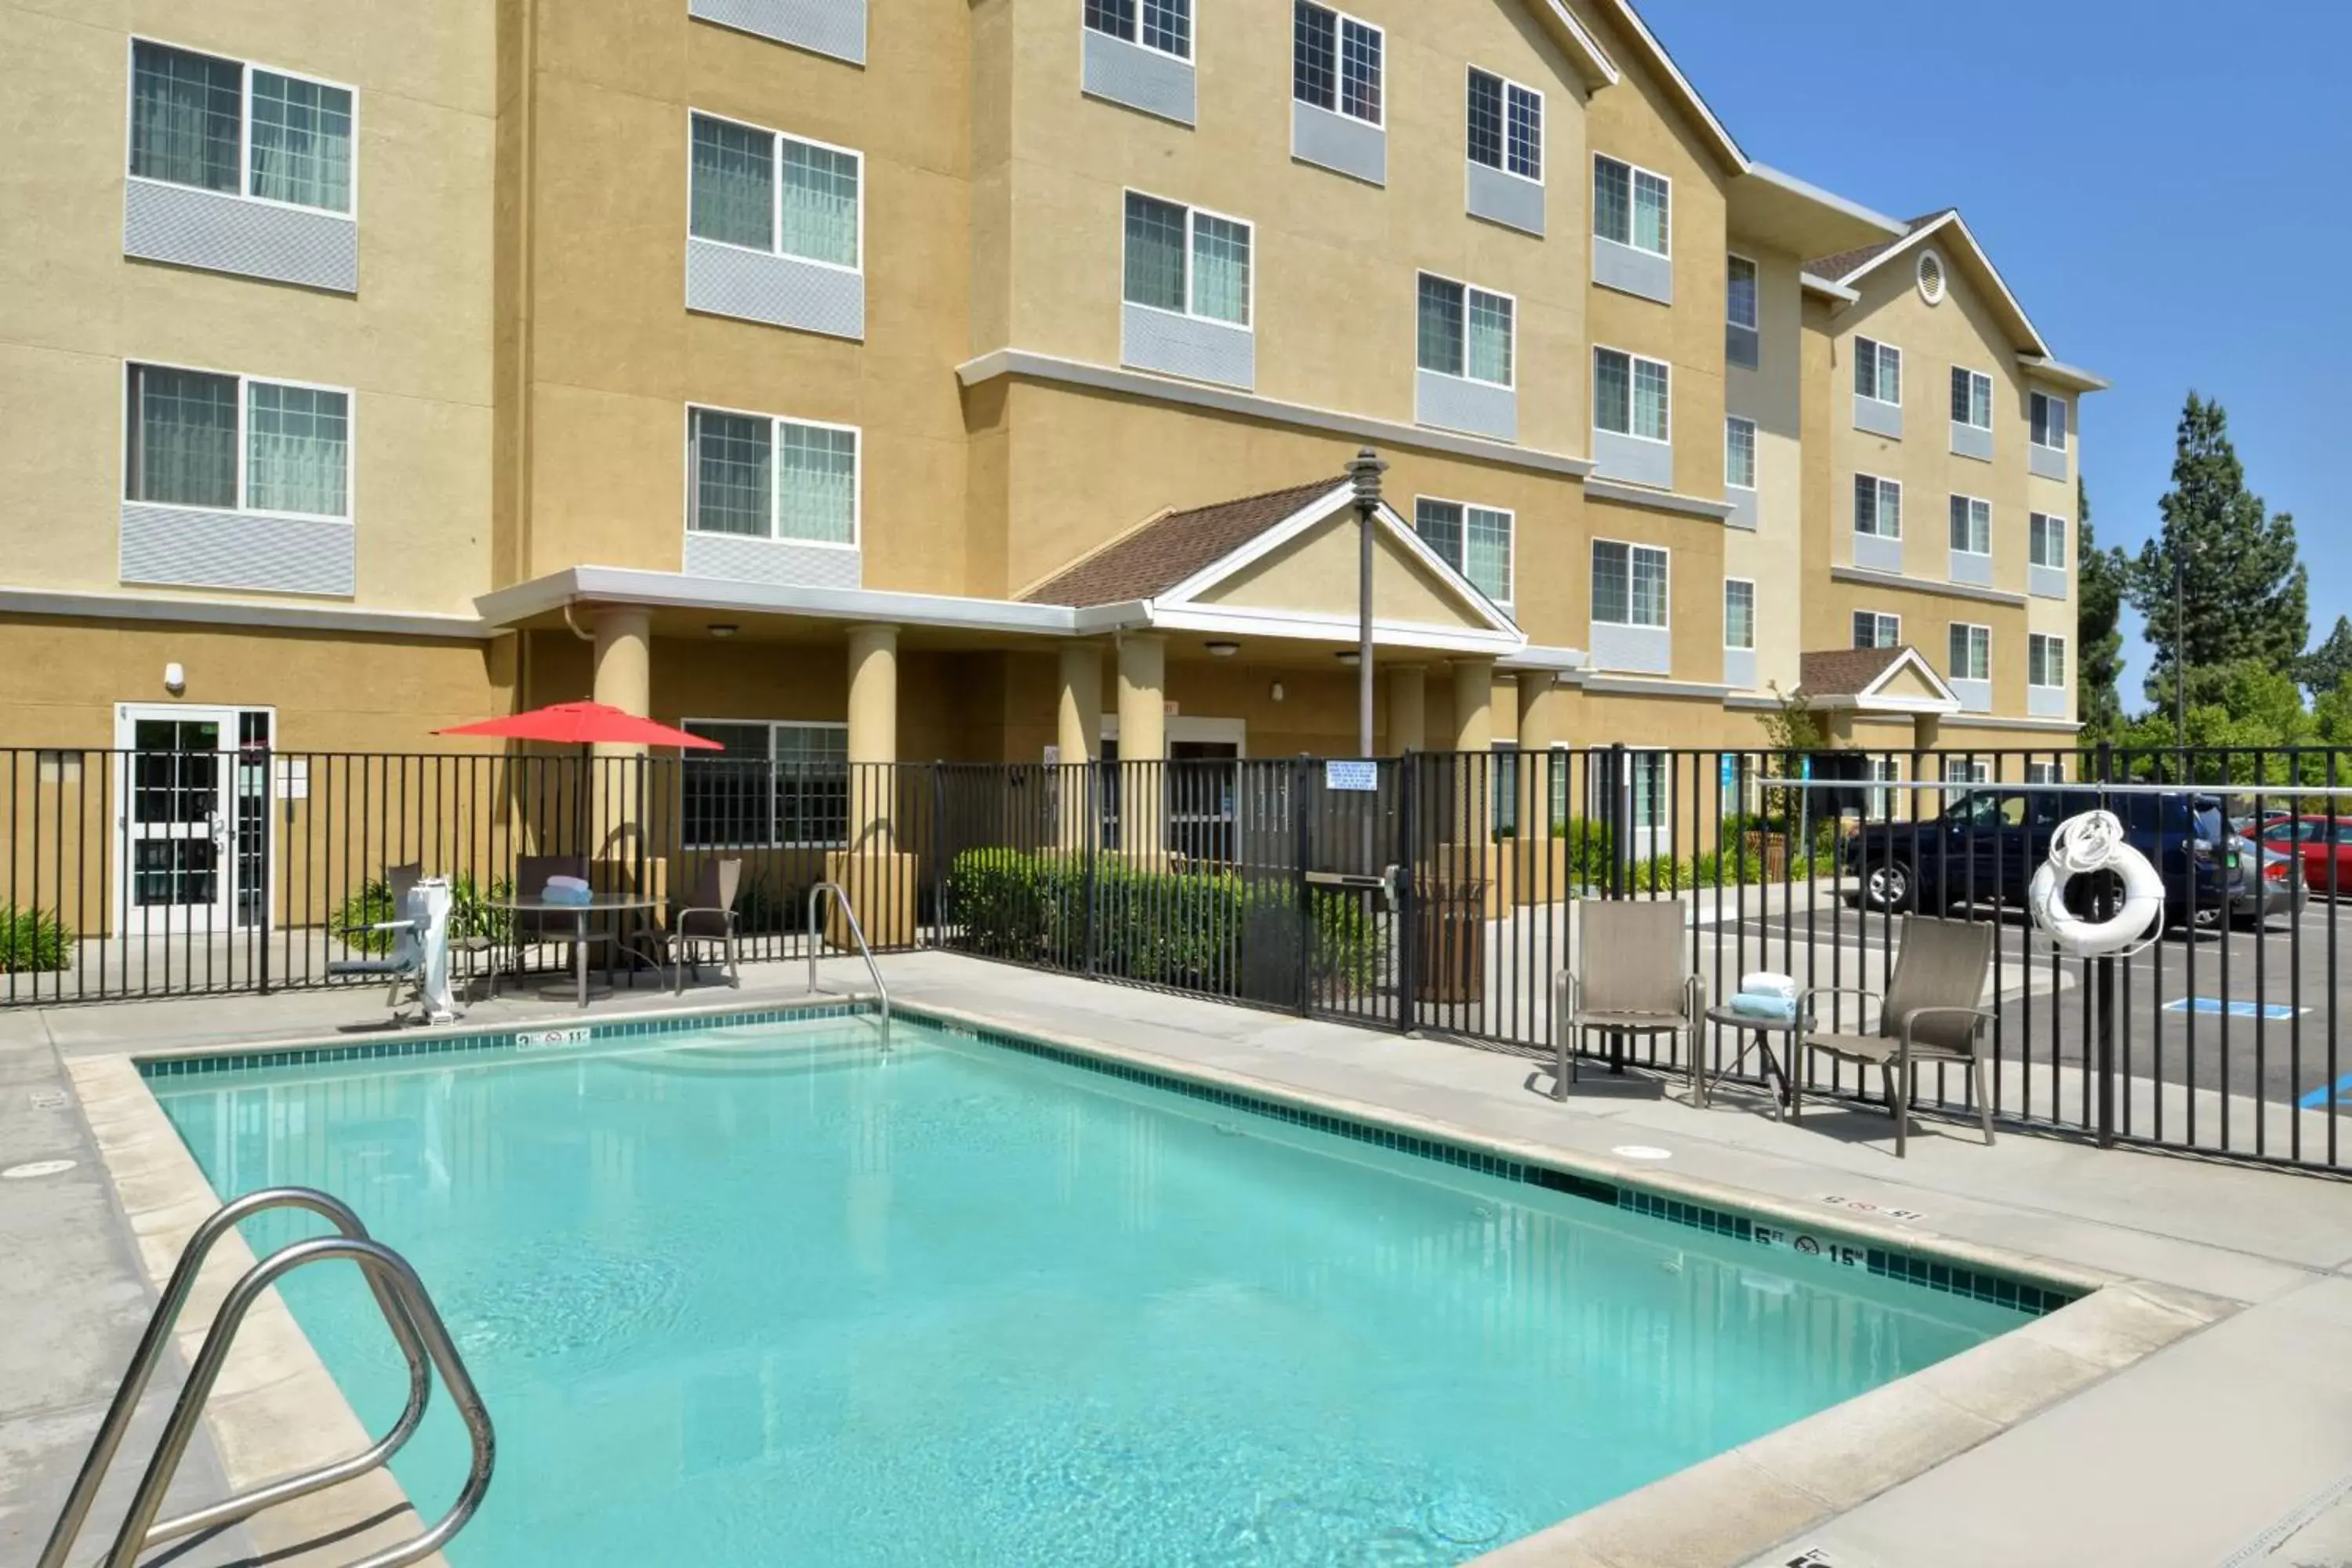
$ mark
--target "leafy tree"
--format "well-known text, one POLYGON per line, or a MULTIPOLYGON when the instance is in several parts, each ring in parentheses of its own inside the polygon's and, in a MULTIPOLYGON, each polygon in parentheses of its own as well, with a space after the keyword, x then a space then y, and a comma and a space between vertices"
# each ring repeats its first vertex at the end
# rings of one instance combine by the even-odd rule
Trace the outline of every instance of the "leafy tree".
POLYGON ((2292 515, 2269 512, 2262 499, 2246 489, 2243 468, 2229 438, 2224 408, 2190 392, 2177 430, 2173 488, 2160 500, 2160 531, 2142 549, 2130 577, 2130 600, 2145 618, 2147 637, 2156 654, 2145 688, 2149 700, 2168 707, 2177 660, 2187 657, 2193 703, 2209 703, 2227 684, 2222 667, 2250 659, 2277 671, 2294 670, 2308 639, 2307 574, 2298 560, 2292 515), (2185 562, 2184 615, 2175 626, 2174 562, 2185 562))
POLYGON ((2352 616, 2339 616, 2327 639, 2302 658, 2297 666, 2297 678, 2316 700, 2336 691, 2347 674, 2352 674, 2352 616))
POLYGON ((2120 547, 2098 548, 2093 528, 2087 491, 2078 474, 2077 526, 2077 704, 2085 742, 2118 737, 2125 724, 2119 686, 2123 665, 2120 608, 2131 577, 2131 562, 2120 547))

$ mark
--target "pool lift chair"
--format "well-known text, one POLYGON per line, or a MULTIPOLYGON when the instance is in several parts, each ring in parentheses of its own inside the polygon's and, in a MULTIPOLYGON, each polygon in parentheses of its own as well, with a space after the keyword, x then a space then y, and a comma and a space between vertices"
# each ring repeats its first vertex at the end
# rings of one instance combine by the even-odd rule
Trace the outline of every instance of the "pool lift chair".
POLYGON ((331 961, 326 969, 330 977, 383 977, 388 980, 386 1001, 395 1025, 404 1022, 404 1008, 412 1003, 418 1008, 418 1022, 429 1025, 453 1022, 459 1015, 450 983, 451 889, 446 878, 422 879, 417 864, 391 868, 386 875, 392 918, 338 930, 342 937, 390 937, 392 944, 389 953, 331 961))

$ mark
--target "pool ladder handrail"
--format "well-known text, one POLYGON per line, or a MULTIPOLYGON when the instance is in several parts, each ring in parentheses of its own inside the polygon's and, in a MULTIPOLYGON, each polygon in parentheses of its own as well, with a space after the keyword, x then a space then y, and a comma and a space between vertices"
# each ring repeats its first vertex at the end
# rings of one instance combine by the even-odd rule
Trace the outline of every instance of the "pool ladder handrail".
POLYGON ((892 1001, 848 894, 837 881, 821 880, 811 886, 808 902, 808 991, 814 994, 818 989, 817 968, 822 942, 819 916, 823 895, 831 891, 863 958, 879 1001, 883 1050, 888 1049, 892 1001))
POLYGON ((496 1444, 488 1412, 431 1299, 412 1266, 395 1251, 371 1238, 356 1214, 339 1199, 311 1188, 280 1187, 258 1190, 228 1202, 201 1224, 182 1253, 72 1487, 36 1568, 63 1568, 205 1262, 215 1244, 246 1218, 276 1208, 301 1208, 329 1220, 340 1234, 295 1241, 257 1263, 241 1277, 222 1301, 115 1539, 102 1561, 103 1568, 131 1568, 142 1552, 161 1542, 247 1518, 273 1505, 323 1490, 383 1465, 410 1440, 425 1415, 434 1368, 448 1388, 471 1438, 472 1457, 465 1485, 443 1519, 416 1537, 359 1559, 347 1568, 399 1568, 433 1553, 455 1536, 479 1507, 492 1473, 496 1444), (295 1268, 335 1258, 358 1265, 409 1367, 406 1406, 384 1436, 359 1454, 301 1474, 287 1477, 159 1523, 155 1519, 244 1318, 263 1291, 295 1268))

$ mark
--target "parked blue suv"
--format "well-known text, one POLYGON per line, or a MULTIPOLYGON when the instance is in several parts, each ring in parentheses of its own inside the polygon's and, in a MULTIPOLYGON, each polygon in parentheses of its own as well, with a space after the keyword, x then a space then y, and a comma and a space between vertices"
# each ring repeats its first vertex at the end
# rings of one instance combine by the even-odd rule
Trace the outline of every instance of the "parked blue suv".
MULTIPOLYGON (((2054 828, 2066 818, 2095 807, 2095 797, 2084 794, 2020 787, 1955 785, 1957 794, 1939 815, 1917 822, 1867 822, 1841 846, 1842 865, 1865 907, 1892 911, 1942 909, 1963 901, 2022 907, 2030 879, 2046 858, 2054 828)), ((2123 822, 2126 839, 2155 865, 2166 884, 2166 925, 2215 926, 2226 911, 2232 921, 2256 921, 2301 909, 2305 893, 2291 858, 2268 852, 2230 830, 2219 795, 2184 794, 2116 794, 2108 805, 2123 822)), ((2068 903, 2087 915, 2097 890, 2085 877, 2070 887, 2068 903)))

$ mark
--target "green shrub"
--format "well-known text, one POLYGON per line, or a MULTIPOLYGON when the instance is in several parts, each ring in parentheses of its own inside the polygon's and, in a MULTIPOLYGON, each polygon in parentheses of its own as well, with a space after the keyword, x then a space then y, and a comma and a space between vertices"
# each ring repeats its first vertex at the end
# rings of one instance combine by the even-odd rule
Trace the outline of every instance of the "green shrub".
MULTIPOLYGON (((403 914, 383 880, 369 882, 341 904, 332 925, 348 948, 377 957, 391 952, 398 942, 399 932, 357 929, 402 919, 403 914)), ((509 941, 512 928, 512 911, 491 907, 489 900, 511 897, 511 880, 499 878, 486 895, 469 873, 452 879, 450 932, 453 940, 479 937, 499 945, 509 941)))
POLYGON ((1555 838, 1564 840, 1568 847, 1568 880, 1573 885, 1599 886, 1606 883, 1612 860, 1610 830, 1606 823, 1579 816, 1555 820, 1552 832, 1555 838))
POLYGON ((18 909, 12 905, 0 905, 0 973, 65 970, 68 966, 68 950, 76 938, 54 912, 18 909))
POLYGON ((388 888, 382 880, 367 882, 359 891, 346 898, 337 910, 332 928, 350 949, 370 955, 382 955, 392 952, 397 939, 397 932, 360 929, 400 918, 388 888))

